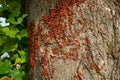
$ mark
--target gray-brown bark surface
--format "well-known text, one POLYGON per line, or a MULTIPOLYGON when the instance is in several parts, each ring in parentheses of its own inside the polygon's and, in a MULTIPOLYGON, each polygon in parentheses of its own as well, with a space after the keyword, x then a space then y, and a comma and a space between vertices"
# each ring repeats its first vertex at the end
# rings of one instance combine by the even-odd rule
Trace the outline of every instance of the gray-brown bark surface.
POLYGON ((46 37, 45 41, 42 41, 41 37, 49 33, 47 32, 51 29, 47 28, 50 26, 44 25, 43 19, 40 19, 44 16, 49 15, 50 8, 54 8, 57 2, 56 0, 27 0, 27 11, 29 15, 28 18, 28 24, 29 26, 30 22, 34 22, 35 24, 35 32, 39 26, 38 27, 38 23, 42 25, 42 31, 39 38, 40 49, 36 51, 35 58, 36 63, 35 68, 34 70, 30 69, 30 80, 46 80, 46 77, 43 72, 43 66, 41 60, 41 56, 45 54, 46 48, 48 53, 48 54, 46 58, 48 74, 47 79, 50 80, 120 80, 120 1, 118 0, 86 0, 81 4, 79 6, 74 4, 75 5, 69 8, 73 11, 74 11, 74 14, 70 15, 73 19, 72 23, 68 26, 69 23, 67 17, 64 21, 67 25, 64 32, 66 39, 65 37, 66 42, 60 40, 62 39, 51 39, 50 41, 48 37, 46 37), (61 54, 61 51, 56 54, 52 53, 54 52, 51 50, 55 48, 59 48, 59 49, 64 51, 64 54, 61 54), (57 43, 62 44, 66 44, 69 39, 70 44, 63 47, 58 46, 57 43), (68 57, 65 55, 68 51, 72 56, 73 54, 73 58, 68 57), (78 60, 77 61, 73 59, 76 55, 78 56, 78 60), (78 49, 75 49, 75 53, 72 53, 72 49, 73 51, 75 47, 76 48, 78 49), (77 46, 78 45, 81 47, 77 48, 77 46))

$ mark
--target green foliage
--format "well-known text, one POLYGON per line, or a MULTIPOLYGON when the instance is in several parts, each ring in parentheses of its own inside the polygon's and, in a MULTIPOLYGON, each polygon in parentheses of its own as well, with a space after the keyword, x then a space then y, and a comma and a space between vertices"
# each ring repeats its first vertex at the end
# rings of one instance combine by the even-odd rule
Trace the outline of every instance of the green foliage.
POLYGON ((23 14, 22 17, 18 17, 16 21, 14 17, 11 17, 6 20, 12 24, 20 24, 24 21, 23 20, 27 15, 28 14, 23 14))
POLYGON ((27 56, 26 58, 27 54, 25 51, 21 50, 18 51, 18 52, 20 56, 21 57, 17 57, 15 62, 16 64, 19 63, 23 63, 27 61, 27 56))
POLYGON ((17 33, 19 32, 19 29, 14 27, 10 29, 8 28, 10 27, 6 27, 2 29, 3 33, 11 38, 15 38, 17 33))
POLYGON ((12 79, 19 80, 23 80, 22 77, 26 74, 24 72, 17 69, 13 69, 15 70, 11 70, 10 75, 14 78, 12 79))
POLYGON ((0 74, 5 74, 9 73, 12 67, 12 65, 10 61, 8 60, 4 60, 6 61, 0 62, 0 74))
POLYGON ((23 79, 28 80, 24 78, 22 78, 26 76, 26 72, 25 71, 28 59, 27 48, 27 38, 28 36, 26 27, 24 25, 25 20, 23 19, 29 14, 25 14, 21 8, 23 4, 20 3, 25 1, 21 0, 0 0, 0 6, 1 4, 0 11, 0 17, 2 17, 6 18, 6 22, 10 23, 9 24, 9 26, 6 26, 4 27, 0 25, 0 56, 4 54, 6 52, 8 52, 10 56, 10 58, 1 59, 0 57, 0 78, 1 76, 0 80, 6 80, 4 79, 11 80, 10 78, 12 78, 14 80, 25 80, 23 79), (19 68, 18 66, 19 64, 19 68))

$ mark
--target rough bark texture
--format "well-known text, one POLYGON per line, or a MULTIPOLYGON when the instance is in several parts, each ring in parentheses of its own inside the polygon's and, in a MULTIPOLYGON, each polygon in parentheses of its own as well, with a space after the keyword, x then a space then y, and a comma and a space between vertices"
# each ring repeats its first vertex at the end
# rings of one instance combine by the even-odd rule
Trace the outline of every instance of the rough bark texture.
POLYGON ((118 0, 63 0, 27 0, 27 11, 29 15, 28 18, 28 28, 30 44, 29 43, 30 59, 30 72, 29 70, 30 79, 28 80, 120 80, 120 1, 118 0))

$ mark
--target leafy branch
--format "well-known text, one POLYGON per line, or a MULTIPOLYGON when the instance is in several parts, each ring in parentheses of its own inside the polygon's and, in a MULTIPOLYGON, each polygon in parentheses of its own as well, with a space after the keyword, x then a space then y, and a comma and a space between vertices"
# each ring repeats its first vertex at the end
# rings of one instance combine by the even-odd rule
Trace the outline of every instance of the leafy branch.
POLYGON ((25 71, 28 59, 27 48, 27 40, 28 36, 26 27, 24 25, 25 17, 29 14, 24 14, 24 12, 22 12, 21 7, 21 1, 23 4, 23 1, 21 0, 0 0, 0 6, 1 4, 0 11, 0 17, 2 17, 6 18, 6 22, 10 23, 9 24, 8 26, 4 26, 4 28, 1 24, 0 27, 0 56, 5 55, 6 51, 10 56, 10 58, 4 58, 3 60, 1 56, 0 61, 0 78, 1 76, 0 80, 6 80, 4 79, 13 80, 24 80, 24 79, 26 80, 27 78, 22 78, 26 76, 26 72, 25 71))

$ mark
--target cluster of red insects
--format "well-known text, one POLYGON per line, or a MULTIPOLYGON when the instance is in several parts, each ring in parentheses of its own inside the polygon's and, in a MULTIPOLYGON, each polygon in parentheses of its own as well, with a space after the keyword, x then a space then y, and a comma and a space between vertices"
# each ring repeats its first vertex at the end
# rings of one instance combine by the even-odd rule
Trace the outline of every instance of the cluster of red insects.
POLYGON ((29 41, 29 45, 28 49, 30 53, 29 57, 30 65, 34 71, 35 63, 35 56, 37 50, 38 52, 40 48, 39 39, 39 35, 40 35, 42 30, 41 29, 40 24, 37 30, 37 32, 35 32, 35 24, 34 23, 30 23, 29 27, 28 28, 28 34, 29 38, 28 36, 29 41))
MULTIPOLYGON (((70 40, 66 40, 66 39, 65 35, 66 36, 65 32, 67 25, 70 26, 72 24, 73 20, 72 14, 73 15, 74 15, 74 11, 70 9, 75 5, 79 5, 78 6, 82 4, 83 2, 84 4, 84 0, 58 0, 57 4, 54 9, 51 9, 49 15, 43 16, 42 19, 44 22, 43 26, 47 26, 49 28, 49 32, 47 34, 43 34, 41 33, 42 31, 42 26, 38 25, 38 27, 37 32, 34 31, 35 27, 34 23, 31 23, 28 29, 29 41, 30 60, 30 64, 33 70, 34 70, 35 64, 35 57, 36 51, 39 51, 40 49, 39 37, 44 44, 47 38, 48 40, 48 38, 52 40, 54 40, 57 42, 53 43, 61 49, 55 48, 52 49, 53 54, 57 56, 59 55, 63 55, 62 59, 63 57, 65 60, 69 58, 70 59, 75 60, 73 61, 78 61, 78 58, 77 51, 80 47, 80 46, 77 40, 73 39, 75 38, 71 36, 68 36, 70 40), (62 49, 67 46, 71 46, 69 45, 73 44, 75 45, 74 48, 70 49, 70 52, 67 52, 63 50, 62 49), (67 23, 66 21, 67 19, 67 23)), ((45 52, 41 57, 41 63, 43 66, 43 73, 46 79, 49 80, 48 67, 46 66, 48 66, 47 62, 48 56, 49 52, 48 54, 48 50, 46 47, 45 52)), ((93 65, 93 66, 97 73, 99 73, 98 70, 99 70, 95 62, 93 65)), ((86 38, 86 47, 88 43, 89 44, 90 44, 88 38, 86 38)), ((78 78, 79 76, 80 78, 81 80, 81 77, 80 76, 76 74, 78 78)), ((85 27, 84 23, 78 22, 84 25, 85 27)), ((88 49, 89 48, 86 48, 86 52, 88 49)), ((102 32, 102 30, 101 30, 98 32, 102 32)), ((54 74, 54 69, 53 72, 54 74)))
MULTIPOLYGON (((75 14, 74 13, 74 11, 69 8, 75 5, 75 4, 79 5, 83 3, 85 1, 73 0, 58 0, 57 4, 55 8, 50 10, 50 12, 48 16, 45 16, 41 19, 44 21, 45 25, 47 25, 49 28, 49 38, 52 39, 56 39, 57 44, 58 42, 57 46, 61 47, 59 48, 64 48, 66 46, 71 44, 71 43, 75 44, 76 42, 76 46, 78 49, 79 45, 77 43, 77 41, 73 39, 70 40, 72 41, 66 41, 65 36, 66 36, 65 33, 66 27, 67 25, 71 25, 73 21, 73 17, 71 15, 75 14), (66 21, 67 19, 67 23, 66 21)), ((53 51, 53 53, 57 54, 59 50, 56 48, 54 48, 53 51)), ((68 54, 63 55, 67 57, 70 56, 69 54, 67 55, 68 54)), ((44 42, 46 38, 42 38, 43 40, 44 42)), ((74 48, 73 51, 76 51, 74 48)), ((61 51, 62 54, 64 51, 61 51)), ((73 56, 72 54, 71 58, 73 56)), ((72 50, 71 51, 72 53, 72 50)))
MULTIPOLYGON (((70 41, 66 40, 65 35, 66 37, 65 32, 67 25, 71 25, 73 21, 73 17, 71 15, 75 14, 74 13, 74 11, 70 9, 70 8, 76 4, 77 5, 79 5, 83 3, 85 1, 73 0, 58 0, 57 4, 54 9, 51 9, 49 15, 43 17, 42 19, 44 22, 45 26, 48 26, 49 30, 49 34, 48 36, 51 40, 53 39, 57 42, 53 44, 55 45, 61 49, 61 50, 60 50, 57 48, 53 48, 52 50, 53 54, 58 56, 59 55, 63 55, 64 60, 65 59, 70 58, 68 59, 72 59, 76 61, 78 60, 77 49, 79 49, 80 46, 77 41, 72 38, 72 35, 70 41), (70 52, 67 52, 63 50, 62 49, 65 48, 65 47, 71 45, 69 44, 73 44, 75 45, 73 49, 70 50, 70 52), (67 23, 66 21, 67 19, 67 23)), ((46 63, 48 53, 46 53, 42 56, 41 61, 43 65, 43 73, 46 78, 47 79, 49 80, 48 74, 47 63, 47 61, 46 63)), ((44 38, 46 36, 46 34, 42 36, 45 36, 40 38, 43 40, 41 41, 45 41, 47 38, 48 37, 44 38)), ((53 71, 54 73, 54 70, 53 71)))
POLYGON ((33 46, 31 46, 35 44, 33 44, 33 40, 34 28, 35 27, 34 23, 30 23, 29 27, 28 25, 28 30, 29 42, 29 44, 28 49, 30 53, 29 57, 30 55, 29 59, 30 57, 29 62, 30 60, 30 65, 32 68, 33 69, 34 69, 35 63, 35 51, 33 46))

